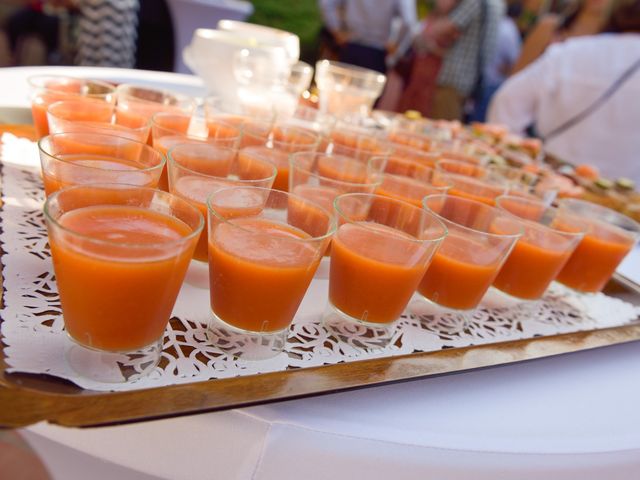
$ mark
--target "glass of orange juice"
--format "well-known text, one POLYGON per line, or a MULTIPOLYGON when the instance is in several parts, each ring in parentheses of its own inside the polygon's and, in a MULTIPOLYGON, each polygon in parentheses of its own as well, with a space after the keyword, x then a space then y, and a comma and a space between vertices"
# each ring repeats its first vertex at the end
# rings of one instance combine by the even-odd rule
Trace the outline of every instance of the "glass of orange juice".
POLYGON ((422 134, 409 132, 397 129, 392 129, 388 135, 388 140, 392 143, 423 151, 430 151, 433 141, 429 136, 422 134))
POLYGON ((388 141, 371 129, 346 125, 338 123, 331 134, 331 144, 330 149, 331 153, 349 156, 365 162, 374 156, 381 156, 388 155, 391 149, 388 141))
POLYGON ((164 333, 204 221, 200 212, 186 201, 162 191, 129 185, 107 184, 76 185, 56 192, 45 201, 44 211, 65 328, 73 343, 65 354, 70 366, 82 376, 103 382, 120 382, 132 380, 152 371, 159 361, 164 333))
POLYGON ((306 198, 285 192, 254 187, 233 187, 216 191, 208 198, 209 224, 209 245, 210 295, 213 317, 210 327, 210 337, 214 344, 227 353, 246 359, 269 358, 283 351, 289 327, 307 290, 331 237, 335 231, 335 219, 332 213, 306 198))
POLYGON ((441 158, 436 163, 436 169, 440 172, 466 176, 479 179, 483 179, 489 177, 491 172, 488 169, 473 163, 457 160, 453 160, 441 158))
POLYGON ((165 162, 164 156, 148 145, 128 138, 96 133, 73 132, 49 135, 39 140, 38 145, 46 195, 63 188, 73 185, 93 183, 122 183, 155 188, 158 184, 165 162))
POLYGON ((556 279, 564 285, 580 292, 593 293, 601 291, 613 274, 618 266, 640 238, 640 224, 628 217, 615 211, 602 206, 585 201, 573 199, 562 199, 559 203, 559 211, 577 216, 587 222, 588 228, 583 238, 556 279))
POLYGON ((32 113, 36 134, 40 137, 47 135, 49 131, 47 116, 47 108, 53 103, 63 100, 74 99, 78 100, 89 99, 113 104, 116 98, 114 86, 108 83, 96 80, 83 79, 65 76, 42 75, 28 77, 28 82, 31 89, 32 113))
POLYGON ((492 285, 500 291, 521 300, 537 300, 543 295, 549 285, 556 277, 582 239, 587 228, 587 224, 571 214, 549 206, 544 201, 518 196, 507 195, 496 198, 496 207, 519 218, 524 228, 524 233, 518 240, 492 285))
POLYGON ((190 114, 194 112, 196 108, 196 101, 191 97, 175 92, 165 90, 127 84, 119 84, 116 90, 117 99, 116 108, 116 123, 125 126, 138 126, 142 122, 149 121, 153 115, 159 112, 164 112, 185 113, 190 114))
POLYGON ((463 175, 446 173, 436 170, 433 177, 433 184, 438 185, 452 185, 447 193, 451 195, 472 200, 481 202, 491 206, 495 206, 495 199, 499 196, 507 193, 508 189, 508 184, 502 179, 490 177, 490 178, 479 179, 463 175))
POLYGON ((243 133, 240 145, 242 147, 254 145, 265 145, 275 124, 276 114, 274 109, 266 105, 258 104, 246 104, 239 101, 234 102, 216 96, 205 98, 204 105, 206 119, 209 121, 222 121, 240 128, 243 133))
MULTIPOLYGON (((205 230, 198 241, 193 258, 199 262, 208 262, 208 246, 206 230, 207 202, 209 195, 222 188, 233 186, 250 186, 271 188, 277 173, 275 166, 269 162, 254 158, 238 157, 236 149, 218 146, 200 142, 193 142, 174 146, 168 152, 169 191, 189 202, 201 211, 205 217, 205 230)), ((191 268, 186 281, 197 287, 208 288, 208 275, 196 265, 191 268)))
POLYGON ((401 157, 407 160, 414 161, 423 165, 434 168, 440 157, 440 153, 436 151, 425 151, 415 148, 403 145, 391 143, 389 146, 389 154, 397 157, 401 157))
POLYGON ((385 159, 386 166, 384 173, 372 173, 373 178, 379 178, 380 184, 374 193, 408 202, 421 209, 423 198, 429 195, 444 194, 451 188, 452 184, 448 183, 443 179, 434 184, 434 169, 416 162, 406 160, 401 157, 392 156, 388 157, 373 157, 370 162, 380 159, 385 159))
MULTIPOLYGON (((423 277, 432 258, 447 232, 445 225, 437 216, 426 210, 396 199, 372 194, 344 194, 336 198, 334 204, 339 226, 332 241, 329 286, 329 307, 342 318, 377 330, 389 327, 403 312, 423 277)), ((325 323, 333 330, 338 330, 334 316, 330 313, 325 316, 325 323)), ((382 334, 377 334, 380 340, 391 338, 382 334)))
POLYGON ((439 217, 448 228, 448 234, 439 250, 435 255, 417 290, 420 295, 429 302, 445 309, 464 312, 475 309, 495 279, 508 255, 523 232, 521 221, 510 214, 480 202, 450 195, 431 195, 422 200, 424 207, 439 217))
POLYGON ((298 152, 314 152, 317 150, 320 138, 316 133, 297 127, 282 125, 276 125, 264 145, 252 145, 240 149, 239 156, 245 161, 252 159, 269 161, 275 165, 279 172, 273 185, 274 190, 288 191, 289 185, 289 159, 290 155, 298 152))
POLYGON ((47 110, 47 116, 50 133, 86 132, 120 136, 141 142, 146 143, 150 129, 150 122, 145 120, 135 127, 131 126, 128 127, 116 124, 114 120, 115 106, 109 103, 95 100, 63 100, 50 105, 47 110))
MULTIPOLYGON (((206 142, 216 146, 237 149, 243 133, 240 126, 230 124, 223 120, 214 120, 206 121, 202 118, 183 113, 169 112, 160 112, 153 115, 152 120, 152 145, 165 156, 172 147, 179 144, 190 142, 206 142)), ((168 174, 165 168, 160 180, 159 188, 168 191, 168 174)))

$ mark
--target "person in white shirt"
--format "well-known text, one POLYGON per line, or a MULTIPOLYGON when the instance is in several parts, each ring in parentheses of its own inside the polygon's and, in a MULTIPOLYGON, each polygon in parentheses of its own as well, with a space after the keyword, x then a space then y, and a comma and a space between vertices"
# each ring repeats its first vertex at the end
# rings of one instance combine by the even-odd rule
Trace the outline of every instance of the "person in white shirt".
POLYGON ((640 102, 640 0, 622 3, 613 14, 610 31, 619 33, 608 33, 571 39, 551 47, 535 62, 505 82, 492 101, 488 116, 488 122, 503 124, 519 134, 532 125, 544 141, 545 151, 563 160, 576 164, 586 163, 597 167, 603 177, 611 178, 628 177, 640 185, 640 102))

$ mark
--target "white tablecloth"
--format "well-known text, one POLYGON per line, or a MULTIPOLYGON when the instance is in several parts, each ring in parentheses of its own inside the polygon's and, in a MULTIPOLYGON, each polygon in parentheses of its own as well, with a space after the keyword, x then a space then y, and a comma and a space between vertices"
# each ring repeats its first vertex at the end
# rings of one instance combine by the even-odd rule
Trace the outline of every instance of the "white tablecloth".
MULTIPOLYGON (((77 478, 139 480, 154 478, 189 479, 297 479, 358 478, 394 480, 434 478, 447 479, 636 479, 640 470, 640 342, 627 344, 500 367, 339 394, 230 411, 100 429, 70 429, 42 423, 22 431, 58 479, 77 478)), ((194 78, 142 72, 86 69, 79 74, 122 80, 168 85, 173 82, 185 91, 201 87, 194 78)), ((20 106, 15 98, 25 89, 19 84, 34 69, 7 69, 0 71, 0 105, 20 106), (7 82, 17 89, 8 94, 7 82)), ((640 281, 640 251, 626 261, 623 270, 640 281)))

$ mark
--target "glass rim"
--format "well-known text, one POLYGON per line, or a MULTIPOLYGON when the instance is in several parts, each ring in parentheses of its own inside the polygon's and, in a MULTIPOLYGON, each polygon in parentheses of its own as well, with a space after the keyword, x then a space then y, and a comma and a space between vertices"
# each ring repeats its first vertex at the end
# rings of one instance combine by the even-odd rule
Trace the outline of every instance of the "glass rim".
POLYGON ((275 143, 284 144, 294 147, 299 147, 303 146, 308 147, 313 146, 317 147, 322 139, 321 135, 308 129, 294 125, 280 124, 274 124, 270 133, 271 142, 275 143), (302 143, 295 141, 280 140, 275 138, 276 131, 283 130, 285 132, 293 130, 296 135, 306 136, 313 139, 313 142, 302 143))
MULTIPOLYGON (((304 155, 308 155, 312 154, 315 158, 316 156, 333 157, 341 157, 356 162, 358 161, 346 155, 336 154, 329 154, 322 152, 303 151, 301 152, 294 152, 289 155, 289 165, 290 169, 294 168, 317 178, 325 179, 330 181, 333 183, 349 187, 378 186, 383 182, 379 181, 363 183, 351 182, 348 181, 335 179, 322 175, 307 168, 300 166, 298 159, 293 157, 301 157, 304 155)), ((367 169, 368 165, 369 161, 367 161, 367 169)), ((366 176, 370 176, 368 172, 366 176)))
MULTIPOLYGON (((60 116, 51 111, 52 108, 61 104, 76 103, 86 103, 88 100, 70 99, 55 101, 46 108, 47 115, 51 115, 55 118, 67 122, 78 122, 74 120, 60 116)), ((141 132, 151 127, 151 120, 147 119, 143 125, 138 127, 130 127, 115 123, 100 122, 88 120, 83 122, 102 125, 115 125, 134 132, 141 132)), ((115 114, 116 112, 116 106, 110 103, 91 99, 90 103, 94 102, 104 104, 110 106, 115 114)), ((93 133, 91 132, 58 132, 61 133, 93 133)))
POLYGON ((243 231, 253 234, 271 236, 267 233, 256 233, 243 227, 232 221, 242 217, 236 217, 228 219, 222 216, 215 210, 211 204, 212 198, 220 193, 231 190, 245 189, 260 190, 266 194, 265 199, 268 199, 271 194, 283 195, 297 199, 310 204, 319 209, 328 217, 329 223, 328 230, 324 235, 307 238, 295 238, 291 237, 292 241, 307 243, 314 243, 332 237, 337 228, 337 223, 334 215, 319 204, 302 196, 287 192, 262 187, 250 186, 231 186, 222 188, 211 193, 206 199, 207 210, 223 223, 228 224, 243 231))
MULTIPOLYGON (((87 168, 102 171, 117 172, 122 170, 98 167, 87 165, 79 165, 76 163, 62 158, 57 154, 50 153, 44 148, 43 143, 55 137, 76 135, 104 137, 108 139, 116 139, 123 143, 135 144, 142 147, 143 151, 150 152, 155 156, 160 158, 159 164, 138 169, 136 171, 145 172, 164 167, 166 160, 165 156, 159 151, 146 143, 126 137, 115 135, 101 133, 85 132, 65 132, 63 133, 49 134, 39 139, 37 143, 39 152, 58 161, 77 167, 87 168)), ((79 155, 83 155, 81 152, 79 155)))
MULTIPOLYGON (((640 223, 639 223, 628 216, 610 208, 584 200, 569 198, 563 198, 558 201, 558 208, 560 208, 564 205, 574 205, 581 206, 599 214, 594 218, 588 218, 588 222, 595 222, 620 229, 626 233, 633 235, 636 239, 640 238, 640 223), (608 221, 600 215, 606 215, 611 216, 629 229, 622 226, 623 225, 614 224, 608 221)), ((573 212, 576 215, 581 216, 580 214, 573 212)))
POLYGON ((375 70, 350 64, 334 60, 323 59, 317 61, 315 71, 326 69, 329 70, 337 70, 337 73, 347 76, 355 77, 365 79, 375 79, 375 83, 378 84, 385 83, 387 79, 386 75, 375 70))
MULTIPOLYGON (((192 147, 194 146, 198 148, 212 148, 226 150, 234 153, 234 157, 238 153, 239 149, 230 147, 217 146, 203 141, 192 141, 176 144, 170 148, 167 153, 167 158, 169 165, 176 165, 181 169, 200 176, 223 179, 227 179, 227 177, 216 176, 203 173, 182 165, 173 157, 173 153, 177 148, 192 147)), ((260 182, 275 178, 278 172, 277 168, 273 163, 260 159, 259 161, 272 168, 272 174, 267 177, 256 179, 238 179, 233 181, 239 184, 234 186, 244 186, 239 183, 260 182)))
MULTIPOLYGON (((58 190, 49 195, 46 200, 43 208, 43 212, 45 219, 51 222, 59 229, 74 236, 95 244, 131 248, 146 248, 163 247, 182 244, 195 237, 201 233, 205 224, 203 215, 198 209, 185 200, 174 194, 153 188, 121 183, 94 183, 90 184, 85 184, 75 185, 58 190), (60 196, 70 191, 81 189, 124 190, 131 190, 153 192, 154 198, 159 192, 162 197, 170 196, 172 201, 177 201, 185 206, 191 211, 197 213, 198 225, 187 235, 179 239, 165 242, 142 243, 130 242, 124 242, 116 240, 97 239, 89 235, 77 232, 73 229, 63 226, 57 219, 52 216, 50 211, 51 203, 60 196)), ((126 205, 101 203, 93 206, 128 206, 126 205)), ((147 210, 151 210, 150 208, 140 207, 147 210)))
POLYGON ((101 86, 107 90, 107 91, 100 93, 94 93, 80 94, 72 92, 63 92, 54 91, 63 95, 75 96, 79 95, 83 97, 93 98, 97 98, 109 95, 114 95, 117 90, 117 86, 106 81, 90 78, 76 77, 67 75, 55 74, 36 74, 28 77, 27 80, 28 85, 33 89, 38 89, 51 90, 46 85, 37 83, 38 80, 60 80, 70 84, 70 81, 80 81, 83 85, 90 83, 101 86))
MULTIPOLYGON (((339 205, 340 200, 350 197, 365 197, 377 199, 399 204, 403 207, 409 207, 422 213, 429 216, 436 221, 441 230, 441 234, 432 238, 428 238, 422 239, 414 237, 405 240, 412 243, 421 243, 441 241, 448 235, 448 228, 441 218, 433 212, 417 206, 403 200, 374 193, 346 193, 337 196, 332 203, 336 214, 349 223, 353 224, 357 224, 368 231, 376 231, 375 228, 370 226, 367 221, 360 221, 349 219, 339 205)), ((391 226, 395 230, 401 230, 391 226)))
POLYGON ((165 98, 167 97, 171 97, 175 99, 180 103, 189 103, 194 109, 197 105, 196 99, 188 95, 166 89, 139 85, 128 83, 122 83, 114 87, 117 95, 117 105, 119 102, 120 96, 123 95, 129 99, 133 99, 138 102, 155 105, 165 105, 165 103, 158 102, 138 97, 127 91, 133 89, 145 90, 150 92, 159 93, 165 98))
POLYGON ((511 233, 501 234, 489 232, 470 227, 451 220, 433 211, 426 203, 430 200, 436 201, 435 200, 440 199, 446 201, 449 199, 460 202, 472 204, 493 212, 497 212, 501 216, 513 220, 517 223, 522 223, 519 219, 499 209, 477 201, 446 194, 435 194, 424 197, 422 201, 423 207, 438 217, 444 222, 448 222, 455 225, 456 227, 472 233, 488 237, 499 238, 518 238, 522 236, 524 232, 524 228, 522 225, 518 225, 519 233, 511 233))
MULTIPOLYGON (((495 202, 498 209, 516 218, 524 224, 525 226, 530 225, 547 230, 549 230, 564 236, 571 236, 573 237, 584 236, 588 229, 587 225, 582 225, 579 227, 579 231, 568 231, 553 227, 550 225, 544 224, 539 221, 524 218, 508 210, 500 204, 507 200, 515 200, 522 203, 531 204, 535 204, 543 207, 543 212, 554 211, 554 219, 560 209, 551 205, 547 205, 544 201, 536 199, 507 193, 496 197, 495 202)), ((585 222, 574 214, 572 218, 582 224, 585 222)))
MULTIPOLYGON (((160 111, 154 113, 150 118, 150 124, 152 128, 155 127, 189 138, 188 133, 188 126, 186 133, 164 125, 163 125, 157 121, 157 117, 166 116, 170 116, 188 118, 190 123, 192 119, 197 118, 198 120, 202 120, 207 128, 207 138, 199 137, 192 137, 193 140, 204 141, 218 139, 215 137, 209 137, 208 130, 209 117, 201 117, 185 112, 178 112, 160 111)), ((236 140, 241 139, 244 134, 242 126, 236 126, 231 123, 220 120, 215 120, 224 127, 228 127, 234 130, 237 130, 238 134, 234 136, 219 138, 221 139, 236 140)))

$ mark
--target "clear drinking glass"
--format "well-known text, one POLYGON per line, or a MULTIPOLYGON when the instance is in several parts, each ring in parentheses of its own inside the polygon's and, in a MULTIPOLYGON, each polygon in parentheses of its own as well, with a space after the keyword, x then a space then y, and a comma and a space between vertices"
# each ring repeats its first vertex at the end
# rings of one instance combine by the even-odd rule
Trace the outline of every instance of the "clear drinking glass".
POLYGON ((518 240, 493 283, 495 287, 504 293, 522 300, 535 300, 541 297, 569 259, 571 255, 582 239, 587 228, 587 224, 576 217, 553 207, 549 207, 545 202, 519 196, 506 195, 496 198, 496 207, 519 218, 524 228, 524 233, 518 240))
POLYGON ((374 193, 408 202, 421 209, 423 198, 429 195, 446 194, 453 184, 447 183, 442 178, 434 184, 435 170, 422 164, 394 156, 388 157, 373 157, 369 162, 384 158, 386 164, 384 172, 378 173, 372 172, 372 177, 380 179, 380 184, 374 193))
POLYGON ((210 337, 215 346, 226 352, 242 358, 253 359, 266 358, 279 354, 283 350, 289 327, 312 279, 331 237, 335 231, 335 220, 333 214, 310 200, 285 192, 252 187, 234 187, 213 192, 207 203, 209 211, 209 257, 211 306, 213 317, 210 327, 210 337))
MULTIPOLYGON (((170 149, 168 155, 169 192, 186 200, 200 210, 203 215, 207 217, 207 207, 206 202, 209 195, 222 188, 234 186, 252 186, 270 189, 278 172, 272 163, 263 160, 237 156, 237 150, 199 142, 179 144, 170 149)), ((206 232, 201 237, 194 252, 194 259, 206 263, 208 256, 207 237, 206 232)))
POLYGON ((450 310, 467 311, 475 309, 498 274, 506 258, 523 232, 523 228, 519 220, 507 213, 479 202, 449 195, 433 195, 425 198, 422 203, 426 209, 439 217, 447 227, 448 234, 441 247, 434 257, 417 290, 428 301, 450 310))
MULTIPOLYGON (((400 317, 425 274, 433 256, 448 231, 445 225, 437 216, 426 210, 392 198, 368 194, 344 194, 336 198, 334 204, 339 227, 332 241, 329 288, 329 307, 346 321, 355 322, 378 331, 387 327, 400 317)), ((336 331, 335 319, 329 313, 325 318, 325 324, 330 320, 329 327, 336 331)), ((382 342, 386 335, 378 333, 377 336, 382 342)))
POLYGON ((477 179, 469 176, 445 173, 436 170, 434 174, 433 181, 434 185, 452 185, 447 193, 451 195, 472 200, 481 202, 491 206, 495 206, 495 199, 499 196, 507 193, 508 189, 508 184, 500 179, 491 178, 477 179))
POLYGON ((640 236, 640 224, 626 216, 608 208, 585 201, 573 199, 562 199, 559 203, 559 210, 564 213, 574 215, 587 222, 588 228, 582 240, 556 279, 561 283, 577 291, 589 293, 600 292, 614 273, 617 267, 636 244, 640 236))
POLYGON ((49 133, 47 117, 47 108, 54 102, 72 99, 101 101, 112 104, 115 102, 115 87, 111 84, 95 80, 82 79, 66 76, 44 75, 38 75, 27 78, 31 90, 32 114, 37 136, 42 137, 49 133))
POLYGON ((144 143, 146 143, 150 132, 150 121, 144 120, 137 126, 126 126, 115 124, 115 106, 108 102, 93 100, 63 100, 50 105, 47 110, 47 116, 50 133, 54 134, 59 133, 78 132, 95 133, 120 136, 144 143))
POLYGON ((48 196, 53 192, 72 185, 95 183, 122 183, 156 188, 165 164, 165 158, 161 153, 146 144, 128 138, 94 133, 79 133, 50 134, 38 142, 45 192, 48 196))
POLYGON ((165 192, 130 185, 95 184, 70 187, 53 193, 45 202, 44 211, 65 328, 74 343, 65 353, 70 366, 82 376, 103 382, 121 382, 135 379, 152 371, 160 359, 164 331, 167 325, 196 243, 204 224, 202 215, 186 201, 165 192))

